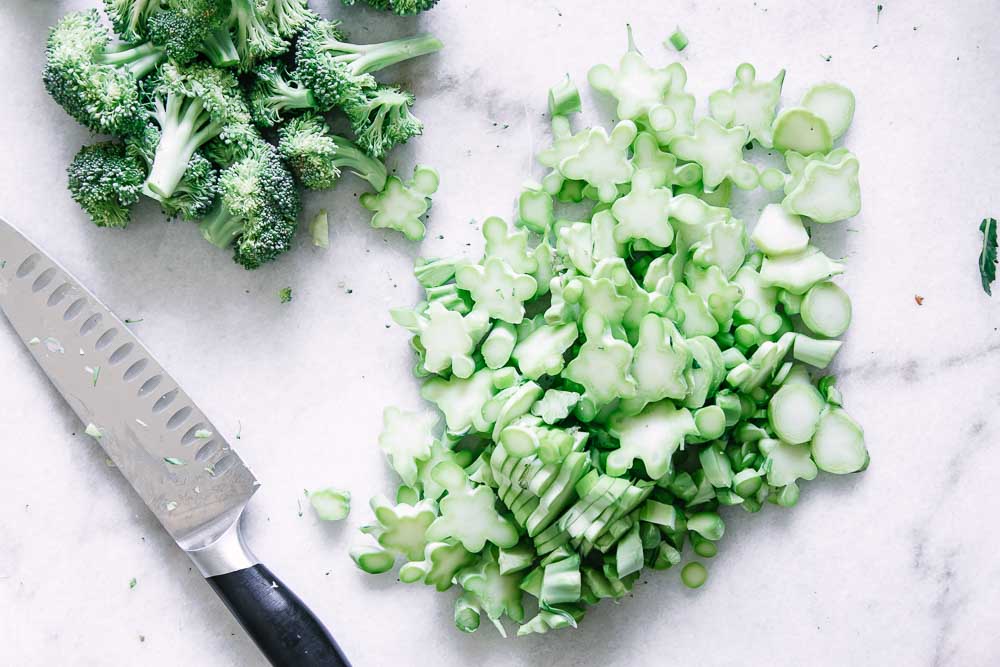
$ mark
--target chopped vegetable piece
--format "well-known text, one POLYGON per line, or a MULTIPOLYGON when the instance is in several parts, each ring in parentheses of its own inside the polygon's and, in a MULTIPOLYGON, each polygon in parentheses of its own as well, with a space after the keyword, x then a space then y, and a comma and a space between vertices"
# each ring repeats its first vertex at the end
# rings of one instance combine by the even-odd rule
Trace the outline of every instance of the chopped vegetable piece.
POLYGON ((991 286, 996 279, 997 253, 998 242, 997 223, 996 219, 990 218, 982 221, 979 229, 983 236, 982 246, 979 257, 979 267, 983 289, 988 295, 992 295, 991 286))
POLYGON ((314 246, 326 249, 330 247, 329 232, 329 224, 327 211, 323 209, 313 217, 310 223, 310 233, 312 240, 314 246))
POLYGON ((328 488, 319 491, 311 492, 309 496, 310 503, 319 518, 326 521, 337 521, 345 519, 350 514, 350 507, 351 495, 349 491, 332 488, 328 488))
POLYGON ((370 224, 375 228, 387 228, 402 232, 409 240, 419 240, 424 237, 426 229, 420 218, 427 212, 430 206, 430 198, 437 190, 440 181, 437 172, 429 167, 418 165, 414 169, 413 178, 405 183, 395 176, 390 176, 384 189, 379 194, 363 193, 360 199, 361 205, 374 213, 370 224))
POLYGON ((669 36, 668 40, 675 50, 679 52, 684 50, 689 43, 689 41, 685 34, 678 28, 669 36))
POLYGON ((706 583, 708 576, 707 569, 701 564, 697 562, 691 562, 683 567, 681 573, 681 579, 685 586, 694 589, 700 588, 706 583))
POLYGON ((800 312, 803 322, 811 331, 819 335, 831 338, 839 336, 846 332, 852 318, 852 309, 849 297, 840 287, 830 281, 824 281, 816 284, 806 293, 801 303, 800 312))
POLYGON ((581 102, 579 92, 567 73, 561 82, 549 89, 549 112, 551 116, 565 115, 581 111, 581 102))

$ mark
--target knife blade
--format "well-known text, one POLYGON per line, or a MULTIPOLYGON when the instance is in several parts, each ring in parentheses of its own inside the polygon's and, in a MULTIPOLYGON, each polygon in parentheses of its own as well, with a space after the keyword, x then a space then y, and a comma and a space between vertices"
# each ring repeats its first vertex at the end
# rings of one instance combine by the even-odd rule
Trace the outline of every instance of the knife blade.
POLYGON ((303 603, 257 560, 246 544, 240 528, 243 511, 260 483, 221 433, 118 317, 56 262, 10 224, 0 218, 0 309, 45 374, 173 539, 185 551, 272 663, 278 665, 349 665, 330 635, 303 603))

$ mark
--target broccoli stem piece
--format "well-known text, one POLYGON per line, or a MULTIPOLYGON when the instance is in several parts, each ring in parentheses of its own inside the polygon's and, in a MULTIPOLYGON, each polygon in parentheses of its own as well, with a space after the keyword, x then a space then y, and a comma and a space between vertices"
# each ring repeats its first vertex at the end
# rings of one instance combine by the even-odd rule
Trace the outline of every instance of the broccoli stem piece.
POLYGON ((95 57, 94 63, 111 65, 130 72, 138 80, 151 73, 166 57, 164 51, 149 41, 135 45, 123 45, 116 47, 111 47, 95 57))
POLYGON ((380 161, 366 154, 357 146, 345 138, 334 135, 332 137, 336 145, 337 149, 332 161, 340 169, 346 168, 370 183, 377 192, 381 192, 385 187, 388 175, 385 165, 380 161))
POLYGON ((244 223, 242 218, 232 213, 220 199, 202 222, 200 228, 204 238, 215 246, 224 249, 230 247, 243 232, 244 228, 244 223))
POLYGON ((397 63, 441 50, 444 46, 439 39, 429 34, 424 34, 378 43, 361 45, 335 40, 326 41, 318 50, 323 51, 335 51, 341 54, 336 59, 350 61, 352 71, 357 75, 374 72, 397 63))
POLYGON ((182 178, 189 162, 197 149, 221 132, 222 124, 213 122, 200 99, 170 94, 165 103, 157 99, 154 115, 161 129, 161 137, 156 149, 152 167, 147 182, 148 189, 164 198, 171 196, 182 178))
POLYGON ((239 53, 227 27, 220 27, 210 33, 203 41, 201 49, 215 67, 227 68, 239 64, 239 53))

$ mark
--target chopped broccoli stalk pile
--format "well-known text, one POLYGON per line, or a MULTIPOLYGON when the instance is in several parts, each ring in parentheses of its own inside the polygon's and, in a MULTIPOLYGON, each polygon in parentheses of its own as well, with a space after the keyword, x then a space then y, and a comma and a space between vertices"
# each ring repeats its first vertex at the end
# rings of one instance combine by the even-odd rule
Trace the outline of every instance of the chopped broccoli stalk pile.
MULTIPOLYGON (((367 181, 374 191, 364 198, 374 227, 394 229, 417 241, 425 236, 423 217, 437 188, 437 172, 420 166, 411 182, 389 179, 384 161, 394 148, 423 133, 423 123, 413 114, 414 96, 400 87, 375 80, 374 74, 391 65, 440 50, 444 46, 435 36, 423 34, 374 44, 353 44, 338 21, 326 21, 310 9, 306 0, 104 0, 104 14, 121 41, 116 43, 97 9, 67 13, 50 31, 42 80, 53 99, 72 117, 92 131, 114 138, 82 148, 68 168, 69 193, 98 227, 127 228, 133 208, 143 196, 156 200, 167 217, 199 222, 204 237, 221 248, 232 249, 235 262, 248 269, 258 268, 289 250, 298 225, 299 189, 322 190, 334 187, 345 170, 367 181), (327 115, 335 113, 344 116, 354 136, 337 136, 329 130, 327 115)), ((436 0, 371 0, 371 6, 408 16, 433 7, 436 0)), ((328 230, 315 245, 328 247, 328 230)))
MULTIPOLYGON (((590 71, 591 86, 615 99, 621 120, 612 128, 574 128, 568 115, 581 108, 576 88, 566 79, 548 93, 554 138, 538 159, 550 172, 541 183, 528 182, 517 200, 514 224, 493 216, 482 223, 485 251, 481 260, 421 259, 414 272, 427 297, 414 308, 392 310, 393 319, 411 333, 423 395, 444 417, 387 408, 380 445, 402 481, 395 504, 380 496, 371 502, 376 517, 351 555, 363 571, 382 574, 401 562, 399 581, 456 590, 454 622, 462 632, 475 632, 485 617, 502 633, 512 620, 519 636, 578 626, 590 604, 626 596, 644 569, 679 569, 682 584, 697 589, 709 581, 703 559, 715 557, 733 506, 755 514, 767 504, 792 507, 801 496, 800 484, 824 472, 843 475, 865 470, 869 461, 862 428, 847 412, 832 375, 823 375, 839 350, 851 318, 851 299, 833 280, 845 267, 810 242, 809 226, 854 216, 860 204, 856 157, 831 142, 842 135, 853 111, 853 95, 835 83, 813 88, 794 110, 777 113, 784 72, 759 82, 751 64, 739 65, 732 88, 712 93, 709 116, 696 120, 683 66, 651 67, 630 41, 618 68, 601 64, 590 71), (733 193, 758 187, 762 182, 784 192, 781 201, 764 206, 752 230, 727 207, 733 193), (789 170, 762 175, 744 152, 749 141, 783 150, 789 170)), ((391 178, 385 191, 364 201, 385 224, 411 234, 436 181, 418 167, 411 182, 391 178)))

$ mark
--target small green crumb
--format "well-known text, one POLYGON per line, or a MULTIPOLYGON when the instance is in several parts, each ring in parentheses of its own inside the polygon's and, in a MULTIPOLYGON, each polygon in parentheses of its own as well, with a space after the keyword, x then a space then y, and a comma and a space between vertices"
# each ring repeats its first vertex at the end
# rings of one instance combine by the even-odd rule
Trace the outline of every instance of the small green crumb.
POLYGON ((691 562, 684 566, 681 572, 681 579, 685 586, 694 589, 700 588, 706 583, 708 575, 707 569, 701 563, 695 562, 691 562))
POLYGON ((280 303, 285 304, 291 302, 293 298, 292 289, 289 287, 284 287, 279 293, 280 303))
POLYGON ((684 50, 689 43, 689 40, 679 27, 670 35, 668 42, 673 46, 673 48, 679 52, 684 50))

